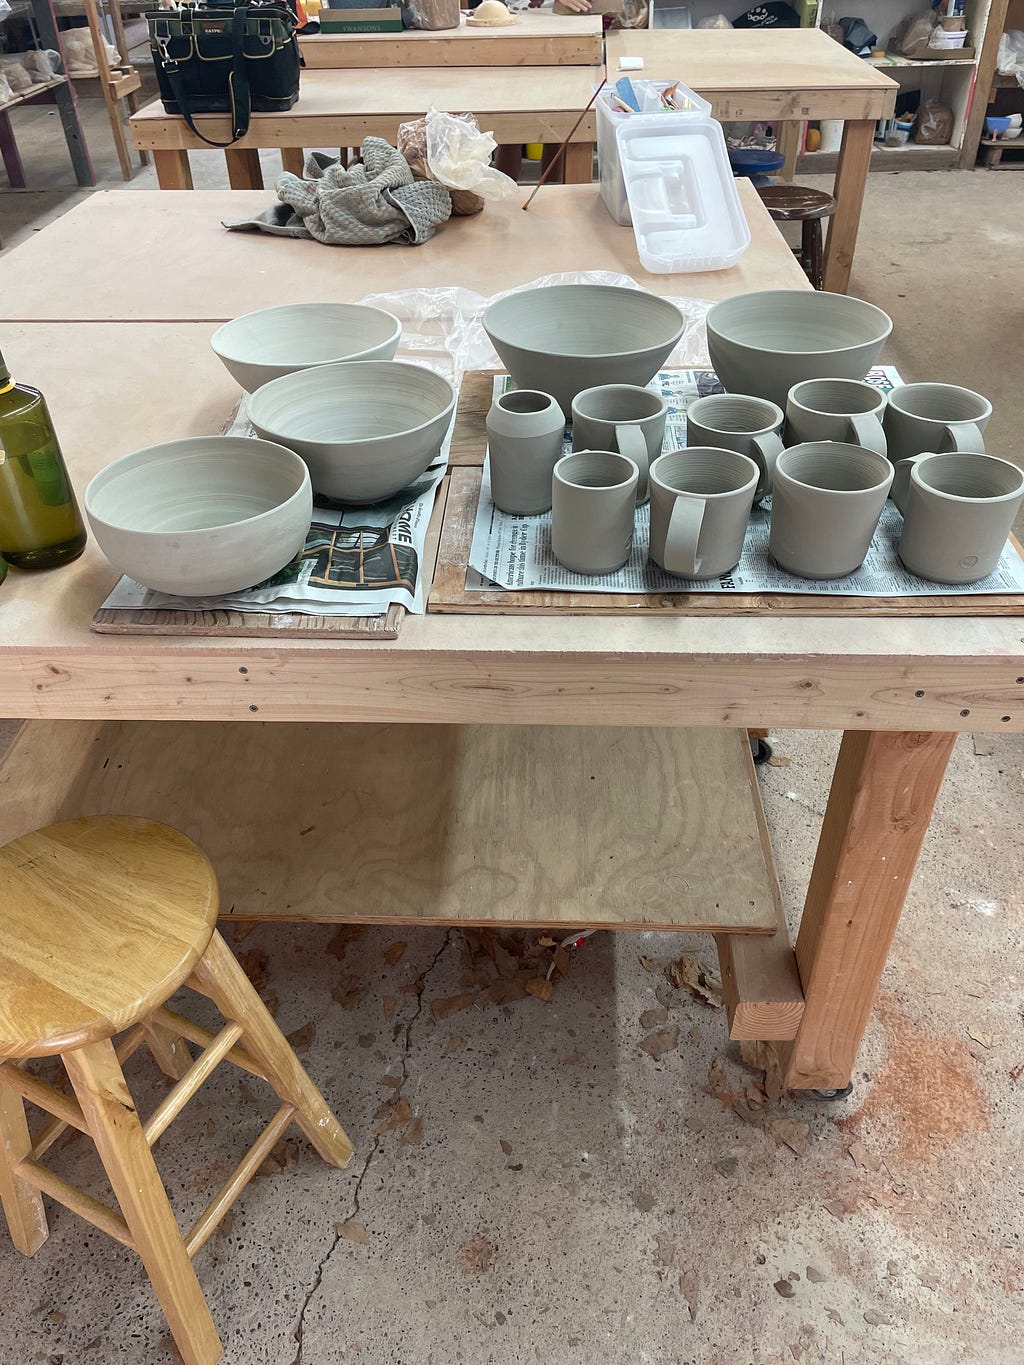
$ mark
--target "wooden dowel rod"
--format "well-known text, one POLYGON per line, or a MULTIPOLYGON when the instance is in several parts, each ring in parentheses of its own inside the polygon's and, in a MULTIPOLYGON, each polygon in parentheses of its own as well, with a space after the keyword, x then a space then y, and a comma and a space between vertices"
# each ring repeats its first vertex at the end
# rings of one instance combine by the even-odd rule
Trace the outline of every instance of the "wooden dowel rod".
POLYGON ((122 1063, 132 1056, 146 1040, 146 1033, 144 1024, 139 1024, 130 1030, 115 1047, 115 1054, 119 1063, 122 1063))
MULTIPOLYGON (((204 1048, 210 1046, 216 1037, 212 1032, 180 1015, 163 1005, 151 1013, 151 1018, 190 1041, 204 1048)), ((267 1079, 257 1063, 243 1047, 236 1046, 225 1056, 228 1062, 262 1080, 267 1079)))
POLYGON ((287 1129, 295 1112, 294 1106, 286 1104, 281 1107, 200 1216, 185 1239, 185 1248, 189 1258, 193 1258, 213 1233, 225 1215, 252 1178, 260 1165, 283 1132, 287 1129))
POLYGON ((15 1172, 18 1177, 51 1197, 107 1234, 131 1249, 135 1249, 126 1221, 120 1214, 47 1168, 29 1158, 19 1163, 15 1172))
POLYGON ((153 1112, 144 1125, 143 1130, 147 1143, 152 1146, 232 1048, 243 1032, 242 1025, 231 1023, 225 1026, 153 1112))
POLYGON ((53 1086, 20 1067, 4 1062, 0 1067, 0 1082, 43 1110, 82 1132, 88 1132, 88 1127, 80 1106, 74 1098, 58 1090, 53 1086))
POLYGON ((543 172, 537 184, 522 207, 525 212, 540 188, 550 176, 563 157, 567 146, 578 129, 587 113, 592 107, 601 91, 607 83, 607 77, 596 88, 587 104, 581 112, 579 117, 567 136, 556 151, 549 164, 543 172))

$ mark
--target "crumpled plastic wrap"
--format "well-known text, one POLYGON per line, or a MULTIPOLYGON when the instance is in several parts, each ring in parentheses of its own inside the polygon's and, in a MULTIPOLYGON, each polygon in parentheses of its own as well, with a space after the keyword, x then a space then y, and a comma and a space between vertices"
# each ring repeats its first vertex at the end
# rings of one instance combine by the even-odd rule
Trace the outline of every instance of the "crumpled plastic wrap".
MULTIPOLYGON (((464 374, 474 370, 504 370, 482 326, 481 317, 491 303, 511 293, 553 285, 592 284, 640 289, 636 281, 626 275, 605 271, 587 271, 546 275, 527 284, 486 297, 459 285, 373 294, 360 302, 386 310, 401 320, 403 330, 397 357, 426 363, 458 386, 464 374)), ((687 323, 677 346, 666 362, 665 368, 709 367, 705 321, 713 302, 701 299, 673 297, 669 300, 679 307, 687 323)))
POLYGON ((0 72, 5 78, 10 89, 15 95, 24 93, 29 90, 34 82, 32 77, 21 59, 21 54, 6 56, 0 56, 0 72))
POLYGON ((997 59, 997 69, 1002 74, 1014 75, 1020 87, 1024 89, 1024 31, 1013 29, 1004 32, 1000 38, 997 59))
POLYGON ((452 195, 454 215, 465 216, 481 211, 485 202, 503 199, 514 193, 517 187, 514 181, 489 164, 496 145, 492 133, 481 131, 474 114, 450 114, 431 107, 423 118, 400 125, 398 132, 398 149, 406 158, 416 179, 431 179, 447 187, 452 195))

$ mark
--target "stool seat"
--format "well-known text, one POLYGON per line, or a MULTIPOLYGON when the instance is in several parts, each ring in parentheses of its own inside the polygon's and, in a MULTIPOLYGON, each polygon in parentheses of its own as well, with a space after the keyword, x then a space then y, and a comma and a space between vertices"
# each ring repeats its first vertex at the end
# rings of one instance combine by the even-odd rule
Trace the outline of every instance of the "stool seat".
POLYGON ((188 977, 208 947, 215 925, 219 899, 215 874, 205 854, 186 836, 164 824, 128 816, 97 816, 73 820, 31 833, 0 847, 0 1057, 44 1057, 114 1036, 162 1004, 188 977))
POLYGON ((837 208, 835 198, 826 192, 807 187, 790 184, 760 186, 757 193, 775 221, 804 221, 831 217, 837 208))

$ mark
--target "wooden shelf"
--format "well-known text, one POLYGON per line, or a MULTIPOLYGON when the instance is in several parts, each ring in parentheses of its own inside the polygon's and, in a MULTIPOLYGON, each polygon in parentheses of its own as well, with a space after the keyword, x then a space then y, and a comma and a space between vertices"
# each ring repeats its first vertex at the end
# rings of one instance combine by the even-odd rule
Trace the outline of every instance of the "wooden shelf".
POLYGON ((976 57, 968 57, 941 59, 912 59, 887 53, 883 58, 864 58, 870 65, 883 70, 893 68, 899 69, 912 68, 931 70, 950 67, 974 67, 977 63, 976 57))
MULTIPOLYGON (((948 169, 956 165, 960 156, 959 149, 950 144, 931 146, 910 142, 900 147, 884 147, 877 144, 872 151, 870 169, 883 171, 948 169)), ((799 174, 834 173, 838 162, 838 153, 828 152, 805 153, 798 163, 799 174)))
POLYGON ((221 915, 230 919, 447 925, 497 924, 567 931, 583 927, 755 933, 771 943, 781 918, 778 885, 745 730, 251 724, 164 723, 29 722, 0 767, 0 837, 3 841, 42 824, 82 814, 121 812, 169 822, 196 839, 214 862, 222 887, 221 915))
POLYGON ((41 93, 68 84, 67 78, 61 75, 44 82, 35 83, 27 90, 16 95, 11 99, 0 103, 0 112, 6 113, 18 105, 31 101, 34 97, 41 93))

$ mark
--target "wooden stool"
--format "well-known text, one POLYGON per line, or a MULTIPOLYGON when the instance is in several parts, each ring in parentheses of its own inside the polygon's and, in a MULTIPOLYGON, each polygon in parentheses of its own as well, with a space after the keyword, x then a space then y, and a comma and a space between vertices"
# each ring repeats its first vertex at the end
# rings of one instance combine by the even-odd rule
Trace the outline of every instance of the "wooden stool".
POLYGON ((834 197, 822 191, 791 184, 759 186, 757 192, 774 222, 800 222, 802 226, 801 248, 796 251, 802 266, 815 289, 820 290, 823 286, 823 249, 821 219, 832 218, 837 206, 834 197))
POLYGON ((63 822, 0 847, 0 1058, 0 1117, 0 1197, 14 1244, 30 1256, 48 1235, 42 1191, 140 1254, 185 1365, 212 1365, 223 1352, 191 1262, 294 1118, 327 1163, 344 1168, 354 1151, 351 1144, 216 928, 218 898, 215 874, 205 854, 184 835, 162 824, 124 816, 102 816, 63 822), (218 1064, 225 1059, 269 1083, 283 1103, 184 1239, 177 1226, 150 1149, 218 1064), (70 1125, 93 1138, 121 1211, 102 1203, 43 1166, 38 1160, 70 1125), (139 1120, 120 1065, 144 1042, 162 1069, 177 1082, 146 1122, 139 1120), (167 1009, 165 1001, 184 984, 213 1001, 228 1023, 216 1036, 167 1009), (22 1066, 24 1059, 60 1054, 75 1095, 45 1082, 22 1066), (23 1098, 55 1116, 31 1141, 23 1098), (194 1061, 185 1038, 204 1048, 194 1061), (112 1037, 130 1029, 115 1048, 112 1037))

